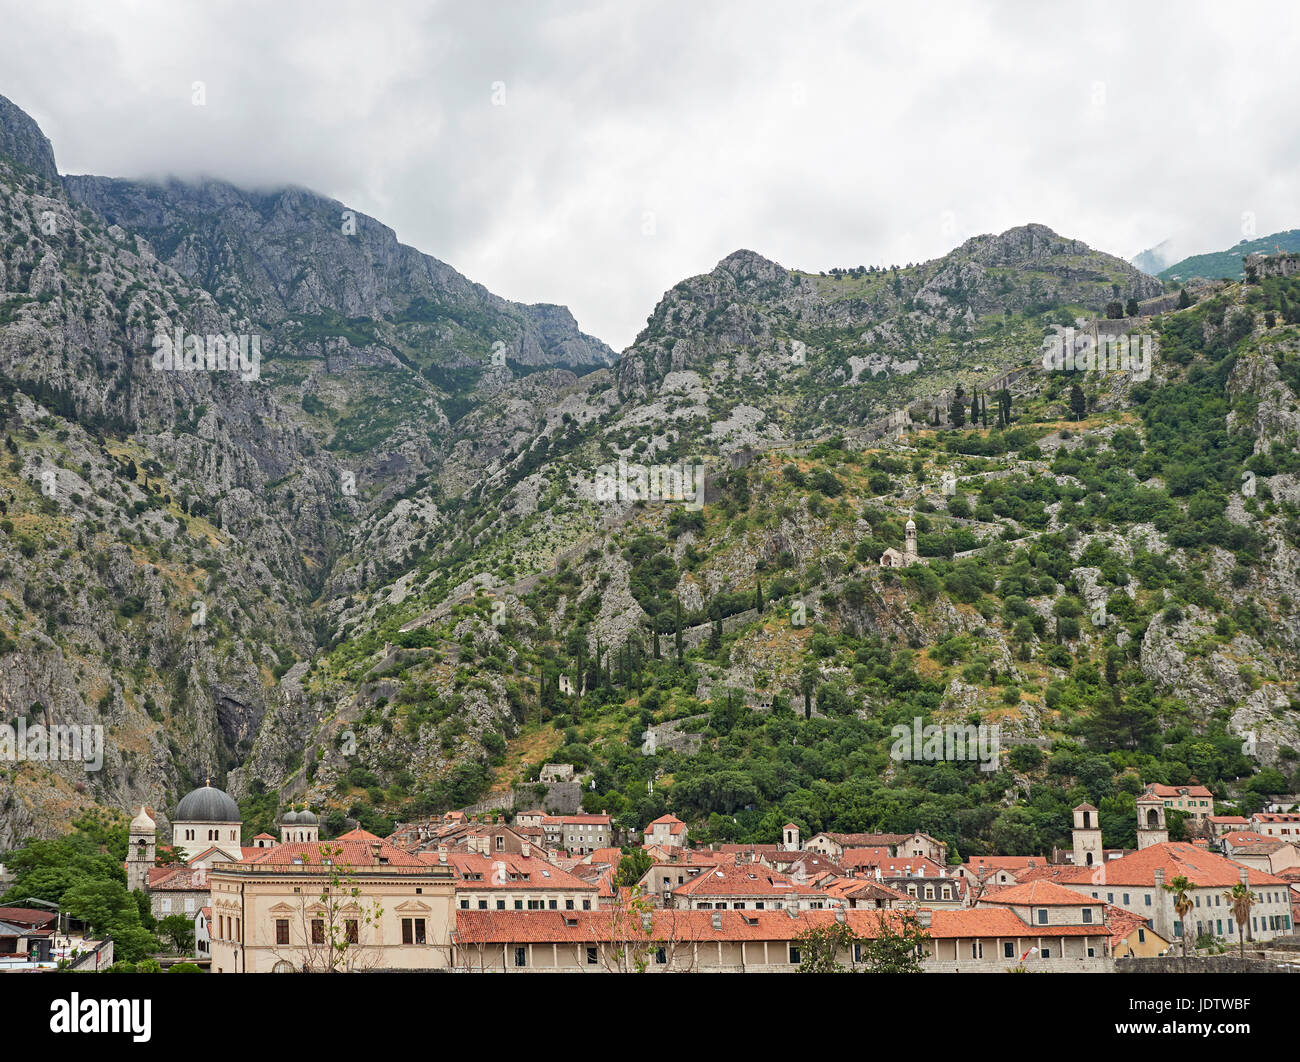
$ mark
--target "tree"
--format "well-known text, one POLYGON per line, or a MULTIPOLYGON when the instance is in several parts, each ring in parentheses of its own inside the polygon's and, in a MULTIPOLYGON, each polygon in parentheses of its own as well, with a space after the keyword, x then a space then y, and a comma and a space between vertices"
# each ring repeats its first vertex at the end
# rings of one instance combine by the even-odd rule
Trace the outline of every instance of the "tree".
POLYGON ((1082 389, 1078 384, 1073 384, 1070 391, 1069 402, 1072 418, 1074 421, 1081 421, 1086 416, 1086 398, 1082 389))
POLYGON ((800 676, 801 690, 804 700, 804 712, 806 721, 811 718, 811 712, 812 694, 816 683, 817 673, 813 667, 805 667, 800 676))
POLYGON ((74 918, 87 923, 94 932, 113 939, 115 957, 127 961, 139 961, 157 950, 158 942, 151 932, 141 924, 140 913, 135 899, 118 880, 83 880, 67 890, 63 895, 62 908, 74 918))
POLYGON ((193 951, 195 940, 194 923, 182 913, 174 913, 163 918, 159 924, 159 929, 163 937, 171 942, 174 951, 180 954, 188 954, 193 951))
POLYGON ((1127 302, 1125 308, 1125 315, 1129 317, 1134 317, 1138 316, 1140 312, 1140 308, 1136 298, 1131 297, 1127 302))
POLYGON ((324 876, 317 895, 312 900, 305 889, 299 902, 301 944, 289 945, 287 953, 276 956, 296 965, 305 972, 352 972, 373 968, 379 956, 360 942, 366 929, 378 930, 384 912, 376 901, 366 902, 355 878, 353 868, 341 859, 343 846, 322 843, 316 851, 324 876))
POLYGON ((592 931, 589 939, 597 942, 597 955, 608 972, 645 972, 660 950, 664 952, 661 968, 668 970, 688 970, 694 961, 694 948, 678 948, 680 938, 676 927, 677 909, 655 910, 652 900, 638 886, 616 892, 612 906, 599 908, 590 912, 589 923, 592 931), (600 941, 608 941, 608 947, 601 947, 600 941))
POLYGON ((1177 309, 1184 309, 1191 306, 1191 300, 1185 288, 1180 288, 1177 304, 1177 309))
POLYGON ((638 846, 630 848, 625 848, 618 865, 615 881, 617 887, 632 888, 636 886, 653 865, 653 859, 644 848, 638 846))
POLYGON ((1174 909, 1180 920, 1184 959, 1187 958, 1189 930, 1185 920, 1187 915, 1192 909, 1194 905, 1191 893, 1193 887, 1191 882, 1182 874, 1163 884, 1163 890, 1172 894, 1174 909))
POLYGON ((761 582, 761 577, 755 575, 755 609, 761 614, 764 610, 764 599, 761 582))
POLYGON ((1223 894, 1228 901, 1238 928, 1239 938, 1239 956, 1244 959, 1244 947, 1246 930, 1249 920, 1251 910, 1255 904, 1254 895, 1247 884, 1239 882, 1223 894))
POLYGON ((966 417, 966 410, 964 401, 961 396, 955 396, 950 404, 949 415, 951 426, 955 429, 959 429, 964 426, 966 417))
POLYGON ((800 959, 798 973, 837 973, 846 971, 839 959, 840 954, 847 953, 852 956, 854 944, 864 943, 845 922, 834 921, 824 926, 809 928, 795 937, 800 959))
POLYGON ((929 933, 920 923, 916 914, 910 911, 875 911, 876 935, 865 941, 861 951, 861 961, 867 973, 923 973, 924 942, 929 939, 929 933))
POLYGON ((1107 302, 1106 309, 1106 315, 1107 319, 1120 319, 1124 316, 1123 309, 1123 305, 1119 300, 1107 302))

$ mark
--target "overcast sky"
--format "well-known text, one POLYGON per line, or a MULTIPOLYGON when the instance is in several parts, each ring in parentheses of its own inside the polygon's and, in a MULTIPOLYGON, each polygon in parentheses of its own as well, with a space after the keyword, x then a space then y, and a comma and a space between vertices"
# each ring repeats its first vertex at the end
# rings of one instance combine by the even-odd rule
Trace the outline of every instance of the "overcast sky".
POLYGON ((663 291, 742 246, 804 269, 917 261, 940 255, 968 236, 1036 221, 1126 258, 1171 236, 1180 255, 1231 246, 1252 226, 1259 235, 1300 226, 1300 72, 1296 4, 1041 4, 610 0, 606 3, 371 3, 0 0, 0 91, 35 117, 52 140, 61 172, 130 176, 207 174, 251 185, 303 184, 381 219, 408 241, 509 299, 567 303, 583 327, 620 350, 632 341, 663 291), (195 82, 203 82, 205 105, 194 105, 195 82))

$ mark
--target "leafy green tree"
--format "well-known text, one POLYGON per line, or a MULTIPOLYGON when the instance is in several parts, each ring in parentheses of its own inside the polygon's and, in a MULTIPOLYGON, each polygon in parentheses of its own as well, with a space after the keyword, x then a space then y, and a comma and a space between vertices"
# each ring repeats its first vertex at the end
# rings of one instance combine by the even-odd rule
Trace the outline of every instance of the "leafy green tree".
POLYGON ((195 940, 194 923, 182 913, 176 913, 165 916, 159 923, 159 931, 164 938, 170 941, 174 951, 180 954, 188 954, 193 951, 195 940))
POLYGON ((638 846, 625 849, 618 865, 615 882, 618 887, 631 888, 637 885, 653 865, 653 859, 644 848, 638 846))
POLYGON ((862 944, 861 940, 846 923, 835 921, 823 926, 809 928, 796 936, 796 942, 800 960, 797 973, 834 973, 845 972, 845 967, 838 957, 847 953, 851 960, 854 944, 862 944))
POLYGON ((865 942, 861 951, 863 968, 869 973, 906 974, 925 972, 922 962, 925 941, 929 940, 929 933, 920 923, 916 914, 910 911, 890 912, 875 912, 878 924, 875 936, 865 942), (897 913, 897 920, 886 916, 897 913))

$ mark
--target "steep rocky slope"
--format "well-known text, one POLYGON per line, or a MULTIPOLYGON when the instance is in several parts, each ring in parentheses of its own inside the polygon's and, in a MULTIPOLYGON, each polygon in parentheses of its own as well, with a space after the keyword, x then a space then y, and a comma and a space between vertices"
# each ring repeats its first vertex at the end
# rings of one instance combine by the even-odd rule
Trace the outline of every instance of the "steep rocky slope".
POLYGON ((103 772, 63 764, 0 766, 0 847, 18 835, 59 830, 73 807, 145 802, 162 809, 208 771, 235 794, 258 829, 290 798, 374 828, 529 785, 552 756, 588 771, 585 801, 631 829, 671 807, 709 838, 764 837, 778 815, 814 828, 922 827, 965 847, 1039 848, 1058 839, 1060 807, 1086 796, 1122 822, 1134 779, 1200 777, 1247 803, 1254 777, 1289 786, 1296 766, 1298 321, 1294 277, 1203 290, 1196 306, 1115 325, 1161 344, 1152 375, 1044 372, 1043 337, 1160 290, 1157 280, 1036 224, 970 240, 939 260, 906 267, 797 272, 742 250, 665 294, 634 344, 618 361, 562 308, 507 303, 340 204, 296 188, 257 194, 217 182, 156 184, 56 175, 48 143, 27 117, 0 100, 0 413, 0 703, 8 716, 104 724, 109 731, 103 772), (900 765, 887 757, 889 726, 913 719, 996 722, 1018 750, 987 775, 961 765, 900 765), (260 335, 258 373, 155 371, 155 335, 260 335), (703 487, 644 501, 608 486, 621 473, 635 482, 648 468, 703 487), (882 570, 880 553, 900 546, 911 514, 927 564, 882 570), (648 729, 674 747, 642 756, 648 729))

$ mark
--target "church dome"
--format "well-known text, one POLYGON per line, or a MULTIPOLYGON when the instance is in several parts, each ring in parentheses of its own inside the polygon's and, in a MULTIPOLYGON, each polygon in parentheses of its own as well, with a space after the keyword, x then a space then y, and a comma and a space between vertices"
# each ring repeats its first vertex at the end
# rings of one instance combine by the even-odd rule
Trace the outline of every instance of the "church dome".
POLYGON ((131 833, 153 833, 156 829, 156 822, 149 816, 145 807, 141 806, 138 812, 131 821, 129 829, 131 833))
POLYGON ((316 825, 318 821, 317 817, 310 810, 304 810, 298 813, 297 820, 298 824, 303 825, 316 825))
POLYGON ((916 525, 913 519, 909 518, 905 525, 905 530, 916 530, 916 525))
POLYGON ((173 818, 174 822, 225 822, 238 823, 242 821, 240 812, 234 800, 222 790, 206 785, 187 794, 178 804, 173 818))
POLYGON ((293 825, 300 822, 300 817, 298 813, 292 810, 290 810, 281 817, 281 825, 293 825))

